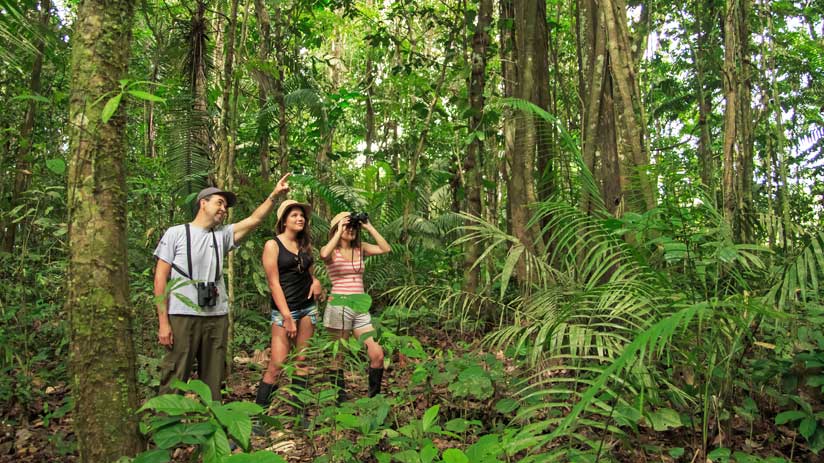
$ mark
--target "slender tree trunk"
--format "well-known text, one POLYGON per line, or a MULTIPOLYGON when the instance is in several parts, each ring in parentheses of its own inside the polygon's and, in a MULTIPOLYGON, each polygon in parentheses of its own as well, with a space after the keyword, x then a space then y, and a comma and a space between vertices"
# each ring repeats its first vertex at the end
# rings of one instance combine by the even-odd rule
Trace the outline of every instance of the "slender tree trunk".
POLYGON ((712 34, 712 29, 716 23, 713 19, 717 13, 714 2, 695 1, 696 8, 695 13, 697 28, 697 39, 694 57, 696 76, 696 91, 699 116, 698 124, 699 128, 698 161, 699 159, 701 181, 713 199, 716 191, 715 180, 715 159, 712 150, 712 143, 709 120, 712 110, 710 100, 711 93, 707 87, 707 80, 706 73, 712 67, 708 66, 710 54, 710 38, 712 34))
POLYGON ((723 81, 726 105, 724 117, 723 186, 723 204, 724 216, 731 228, 735 228, 737 216, 737 204, 735 182, 736 167, 735 162, 738 157, 737 153, 738 149, 737 117, 738 113, 738 75, 736 65, 736 50, 738 46, 736 19, 738 12, 738 0, 728 0, 724 20, 724 52, 723 81))
POLYGON ((737 164, 740 168, 740 173, 736 175, 738 195, 737 193, 739 217, 737 221, 738 225, 738 238, 741 242, 750 243, 754 240, 752 227, 754 210, 753 212, 752 189, 754 173, 753 156, 753 123, 751 103, 752 85, 752 80, 749 23, 749 16, 751 9, 751 0, 739 0, 740 8, 737 15, 738 39, 737 57, 739 72, 738 110, 739 138, 739 157, 737 164))
POLYGON ((286 40, 283 31, 284 23, 282 10, 280 5, 277 5, 275 11, 275 45, 277 72, 275 80, 275 98, 278 108, 278 157, 279 175, 285 174, 288 169, 288 128, 284 87, 287 66, 286 65, 286 40))
MULTIPOLYGON (((500 45, 499 49, 503 89, 504 96, 509 98, 516 97, 516 87, 518 79, 518 69, 515 63, 517 54, 517 45, 515 39, 515 16, 513 0, 499 0, 499 41, 500 45)), ((506 181, 507 191, 511 190, 513 182, 517 181, 511 177, 509 167, 513 161, 515 149, 516 122, 514 117, 504 117, 503 122, 504 144, 504 158, 502 164, 503 177, 506 181)), ((507 200, 506 205, 506 225, 508 233, 512 233, 512 214, 511 201, 507 200)))
MULTIPOLYGON (((264 181, 268 181, 270 174, 270 158, 269 147, 271 111, 269 107, 269 89, 273 87, 272 78, 264 70, 255 74, 258 81, 258 101, 259 111, 257 131, 258 152, 261 168, 261 175, 264 181)), ((258 58, 261 64, 268 63, 271 48, 271 23, 269 14, 264 0, 254 0, 260 41, 258 51, 258 58)))
MULTIPOLYGON (((492 8, 492 0, 480 0, 476 26, 472 41, 471 72, 469 87, 469 95, 471 114, 469 125, 469 133, 474 135, 468 147, 463 170, 466 176, 466 184, 467 212, 479 218, 482 214, 481 190, 482 186, 482 165, 480 161, 484 146, 482 135, 484 134, 483 118, 484 112, 484 91, 486 79, 487 48, 489 41, 489 36, 487 30, 491 20, 492 8)), ((474 293, 479 286, 480 266, 474 265, 480 256, 481 250, 479 244, 473 242, 468 244, 465 255, 464 272, 464 287, 467 292, 474 293)))
MULTIPOLYGON (((38 101, 32 99, 28 102, 26 111, 22 125, 20 129, 17 146, 15 173, 10 210, 22 204, 22 196, 28 190, 31 178, 31 158, 33 139, 33 132, 38 101)), ((35 46, 37 52, 34 57, 29 85, 29 90, 32 95, 39 95, 41 88, 41 76, 45 46, 42 35, 38 34, 35 46)), ((6 230, 2 238, 2 250, 8 253, 12 253, 18 228, 23 227, 23 223, 8 223, 0 231, 6 230)), ((51 7, 50 0, 41 0, 40 5, 41 10, 39 23, 41 28, 45 31, 49 24, 51 7)))
POLYGON ((70 158, 67 183, 69 259, 66 306, 70 321, 70 365, 72 373, 72 392, 75 402, 74 426, 81 462, 111 462, 124 455, 135 455, 141 444, 137 423, 136 358, 132 334, 133 312, 129 298, 126 234, 126 186, 125 177, 126 117, 123 103, 106 125, 100 120, 104 100, 120 90, 119 80, 127 76, 134 2, 118 1, 84 0, 79 6, 72 40, 71 77, 72 86, 69 107, 70 158))
MULTIPOLYGON (((208 22, 206 16, 206 4, 204 0, 198 0, 190 28, 189 37, 190 56, 187 69, 188 74, 187 79, 190 86, 190 92, 192 99, 192 130, 188 133, 187 150, 189 161, 186 169, 191 169, 193 158, 197 157, 211 159, 210 132, 209 134, 210 120, 208 112, 207 91, 207 76, 206 63, 208 22)), ((196 172, 189 170, 187 174, 186 194, 192 194, 198 190, 199 186, 192 181, 192 177, 196 172)))

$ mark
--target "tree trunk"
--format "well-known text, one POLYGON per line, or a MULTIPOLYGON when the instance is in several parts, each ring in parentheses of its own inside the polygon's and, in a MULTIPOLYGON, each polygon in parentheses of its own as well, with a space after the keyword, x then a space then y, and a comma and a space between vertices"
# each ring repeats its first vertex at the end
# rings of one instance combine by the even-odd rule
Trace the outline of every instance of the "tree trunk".
POLYGON ((709 120, 712 111, 710 102, 711 90, 707 88, 707 80, 706 73, 712 68, 708 65, 711 54, 710 36, 715 24, 714 19, 717 13, 714 2, 695 1, 696 8, 695 12, 697 40, 694 58, 696 77, 696 89, 699 118, 698 122, 699 130, 698 156, 701 180, 713 200, 715 196, 715 159, 712 150, 712 141, 709 120), (705 9, 702 5, 706 5, 705 9))
POLYGON ((723 203, 724 217, 731 228, 735 229, 737 217, 737 206, 735 177, 736 171, 735 161, 738 157, 737 109, 739 84, 736 63, 736 50, 738 46, 736 20, 738 13, 738 0, 728 0, 724 20, 724 52, 723 81, 726 105, 724 117, 723 170, 723 203))
MULTIPOLYGON (((499 25, 499 50, 504 97, 516 97, 516 84, 518 80, 518 69, 515 64, 517 53, 517 45, 515 41, 515 17, 513 0, 500 0, 499 5, 500 14, 499 25)), ((504 146, 504 161, 501 165, 503 176, 506 182, 507 191, 511 190, 514 180, 510 174, 508 166, 512 164, 515 150, 516 120, 512 117, 503 117, 504 146)), ((506 201, 506 224, 508 233, 512 233, 511 201, 506 201)))
MULTIPOLYGON (((28 103, 22 126, 18 137, 15 172, 15 178, 12 193, 10 211, 22 203, 22 195, 28 190, 31 178, 32 163, 30 158, 32 153, 33 135, 37 106, 38 101, 31 99, 28 103)), ((41 75, 45 45, 41 34, 37 34, 35 47, 37 51, 34 58, 29 86, 29 90, 32 95, 39 95, 41 88, 41 75)), ((17 229, 23 226, 24 222, 20 223, 9 223, 4 228, 0 228, 0 233, 5 229, 5 233, 2 237, 2 250, 11 254, 15 242, 17 229)), ((40 27, 44 30, 48 27, 51 14, 51 7, 50 0, 41 0, 40 27)))
MULTIPOLYGON (((268 182, 270 174, 270 156, 269 149, 271 110, 269 106, 269 89, 274 87, 271 76, 264 71, 260 71, 255 74, 258 81, 258 99, 259 113, 257 130, 258 152, 261 168, 261 176, 264 182, 268 182)), ((258 51, 258 58, 261 65, 268 62, 271 49, 271 23, 269 14, 264 0, 254 0, 260 41, 258 51)))
POLYGON ((129 297, 126 227, 126 185, 125 178, 126 116, 123 103, 107 124, 102 123, 101 114, 105 101, 121 89, 118 80, 127 77, 133 13, 133 1, 85 0, 79 6, 72 41, 72 68, 69 120, 70 158, 67 183, 69 259, 66 306, 70 322, 70 365, 72 373, 72 392, 75 402, 74 428, 81 462, 111 462, 124 455, 134 456, 142 444, 137 424, 136 359, 132 335, 133 313, 129 297))
POLYGON ((739 0, 739 9, 737 17, 738 36, 737 58, 739 73, 738 103, 739 145, 737 166, 740 166, 740 172, 736 175, 738 195, 737 193, 739 217, 737 221, 737 235, 740 242, 751 243, 754 239, 752 226, 754 213, 753 209, 752 188, 754 174, 753 157, 753 139, 752 130, 753 126, 751 102, 752 87, 751 56, 749 42, 749 15, 751 8, 751 0, 739 0))
MULTIPOLYGON (((481 192, 482 184, 482 165, 480 161, 484 146, 482 135, 484 134, 483 116, 484 112, 484 92, 486 77, 487 50, 489 39, 487 29, 491 19, 492 9, 492 0, 480 0, 477 21, 472 41, 471 73, 469 87, 469 97, 471 112, 469 124, 469 132, 472 137, 468 147, 463 170, 466 176, 466 185, 467 213, 481 218, 482 212, 481 192)), ((468 293, 473 293, 478 289, 480 273, 480 266, 474 265, 482 253, 478 243, 472 242, 467 245, 464 266, 464 288, 468 293)))
POLYGON ((278 106, 278 155, 279 175, 284 175, 288 169, 288 128, 286 114, 286 107, 284 91, 285 72, 286 68, 285 47, 286 40, 282 31, 284 23, 282 17, 281 5, 277 5, 275 12, 275 45, 277 70, 277 74, 275 80, 275 99, 278 106))
POLYGON ((187 178, 186 193, 191 195, 201 187, 192 181, 192 176, 198 173, 190 169, 193 165, 192 158, 198 157, 211 160, 210 132, 209 134, 210 120, 208 112, 207 91, 207 76, 206 63, 208 22, 206 16, 206 5, 204 0, 197 0, 197 7, 192 18, 189 33, 189 60, 187 70, 187 76, 192 102, 192 117, 191 127, 186 144, 188 157, 186 177, 187 178))

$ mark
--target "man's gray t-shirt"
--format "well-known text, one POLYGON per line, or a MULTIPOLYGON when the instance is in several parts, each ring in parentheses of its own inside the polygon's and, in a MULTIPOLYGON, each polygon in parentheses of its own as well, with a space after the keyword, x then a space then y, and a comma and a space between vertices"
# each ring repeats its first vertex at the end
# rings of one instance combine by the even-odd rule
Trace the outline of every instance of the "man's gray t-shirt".
MULTIPOLYGON (((174 268, 175 266, 188 274, 187 242, 185 225, 177 225, 168 229, 161 239, 154 252, 154 256, 170 264, 174 264, 171 273, 171 280, 177 279, 181 282, 174 284, 176 288, 170 294, 167 313, 174 315, 218 316, 228 314, 228 299, 221 267, 220 276, 217 282, 218 292, 218 301, 214 307, 201 307, 197 309, 191 307, 181 300, 181 296, 186 298, 197 307, 197 290, 195 284, 174 268)), ((205 282, 214 280, 217 263, 211 230, 190 225, 192 268, 191 279, 205 282)), ((227 253, 235 247, 232 224, 215 228, 214 233, 222 268, 227 253)))

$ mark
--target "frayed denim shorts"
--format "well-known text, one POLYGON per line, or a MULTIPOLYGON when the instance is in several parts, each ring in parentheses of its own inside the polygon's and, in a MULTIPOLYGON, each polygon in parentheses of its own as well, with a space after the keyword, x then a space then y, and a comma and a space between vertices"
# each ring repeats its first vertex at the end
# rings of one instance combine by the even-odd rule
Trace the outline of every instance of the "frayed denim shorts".
MULTIPOLYGON (((304 316, 309 316, 313 326, 317 324, 317 306, 313 304, 301 310, 290 311, 292 318, 298 323, 304 316)), ((279 310, 272 310, 271 315, 271 322, 279 327, 283 327, 283 317, 279 310)))

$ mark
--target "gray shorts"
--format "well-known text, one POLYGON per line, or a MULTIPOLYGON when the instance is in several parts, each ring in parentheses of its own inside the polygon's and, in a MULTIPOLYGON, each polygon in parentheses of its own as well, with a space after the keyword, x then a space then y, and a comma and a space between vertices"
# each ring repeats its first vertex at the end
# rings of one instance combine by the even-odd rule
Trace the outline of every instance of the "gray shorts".
POLYGON ((369 313, 359 313, 347 307, 341 306, 327 305, 324 315, 324 327, 332 329, 350 331, 356 329, 362 328, 371 324, 372 321, 369 313))

